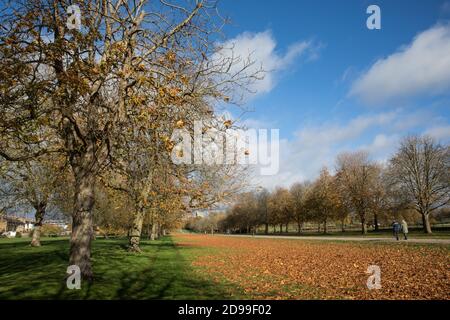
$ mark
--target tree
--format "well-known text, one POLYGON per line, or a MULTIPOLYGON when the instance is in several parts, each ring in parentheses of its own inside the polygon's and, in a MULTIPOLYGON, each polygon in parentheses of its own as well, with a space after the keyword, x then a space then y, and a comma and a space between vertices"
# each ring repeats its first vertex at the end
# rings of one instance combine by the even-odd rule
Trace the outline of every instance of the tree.
POLYGON ((53 157, 41 157, 39 162, 31 160, 19 162, 9 163, 8 167, 8 171, 3 174, 0 181, 2 193, 8 196, 16 208, 23 205, 27 208, 32 208, 35 212, 35 223, 31 242, 31 246, 36 247, 41 246, 40 237, 44 218, 48 209, 52 206, 56 207, 57 194, 67 180, 65 180, 66 167, 61 158, 53 157))
POLYGON ((433 212, 449 204, 450 200, 450 150, 449 146, 442 146, 429 137, 410 136, 404 139, 401 144, 400 148, 391 160, 392 172, 394 179, 408 197, 414 208, 422 217, 424 233, 432 233, 429 218, 433 212))
POLYGON ((268 235, 269 231, 269 213, 268 202, 270 197, 270 193, 265 189, 261 189, 259 193, 257 195, 257 207, 259 220, 263 225, 264 223, 264 232, 267 236, 268 235))
POLYGON ((284 188, 277 188, 271 195, 269 201, 269 209, 271 222, 274 226, 278 224, 280 225, 280 233, 283 233, 282 229, 284 224, 286 227, 286 232, 288 232, 288 226, 292 219, 292 199, 290 194, 288 190, 284 188))
POLYGON ((309 207, 312 212, 314 218, 318 221, 323 224, 324 228, 323 227, 324 233, 327 233, 327 222, 335 215, 336 211, 337 194, 334 187, 334 177, 330 175, 328 169, 324 168, 321 172, 320 176, 317 180, 313 185, 308 197, 309 207))
POLYGON ((367 234, 367 216, 373 206, 374 184, 376 180, 377 174, 376 166, 372 163, 370 161, 366 152, 356 152, 354 153, 344 153, 338 156, 337 161, 337 173, 336 177, 339 183, 342 187, 342 191, 345 198, 350 207, 360 218, 362 233, 367 234))
POLYGON ((92 280, 91 243, 93 236, 92 214, 94 205, 96 177, 114 161, 112 152, 123 144, 122 134, 139 122, 138 131, 153 130, 152 117, 177 114, 177 109, 168 107, 183 105, 196 109, 203 106, 206 101, 232 102, 233 91, 237 86, 241 88, 258 77, 245 74, 252 62, 247 62, 240 68, 230 68, 241 58, 217 54, 223 51, 212 36, 218 29, 215 25, 222 25, 214 1, 198 0, 182 5, 175 5, 167 2, 107 0, 76 1, 82 13, 80 28, 68 28, 66 8, 70 2, 55 0, 26 0, 18 2, 3 1, 0 19, 0 93, 0 133, 0 156, 9 161, 36 159, 45 154, 61 154, 67 158, 73 176, 74 204, 72 212, 72 228, 69 263, 80 268, 83 279, 92 280))
POLYGON ((302 231, 304 223, 310 219, 309 212, 307 209, 306 203, 310 192, 311 192, 311 185, 308 183, 296 183, 291 186, 290 191, 292 202, 293 217, 297 224, 298 228, 299 235, 302 231))

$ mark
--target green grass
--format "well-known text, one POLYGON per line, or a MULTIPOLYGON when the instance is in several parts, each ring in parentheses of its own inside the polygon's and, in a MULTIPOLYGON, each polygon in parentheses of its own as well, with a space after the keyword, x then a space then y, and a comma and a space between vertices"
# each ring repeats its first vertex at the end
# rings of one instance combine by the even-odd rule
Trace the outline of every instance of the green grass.
POLYGON ((191 266, 190 261, 197 256, 205 253, 198 248, 176 246, 169 236, 157 241, 143 241, 141 247, 143 252, 139 254, 127 253, 126 248, 126 240, 109 240, 99 239, 94 241, 92 255, 95 280, 92 285, 82 281, 82 290, 67 290, 65 282, 69 244, 67 239, 43 239, 43 246, 38 248, 29 247, 29 239, 0 239, 0 299, 172 299, 176 300, 189 299, 232 299, 235 295, 235 289, 226 283, 219 284, 210 282, 198 272, 195 272, 191 266))

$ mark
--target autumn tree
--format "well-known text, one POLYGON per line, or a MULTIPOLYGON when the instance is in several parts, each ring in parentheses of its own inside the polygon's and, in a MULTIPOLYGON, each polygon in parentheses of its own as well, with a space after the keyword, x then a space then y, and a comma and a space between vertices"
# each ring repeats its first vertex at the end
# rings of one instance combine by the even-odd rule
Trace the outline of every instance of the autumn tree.
POLYGON ((40 162, 31 160, 26 161, 9 163, 7 172, 4 172, 1 178, 0 183, 3 194, 8 196, 16 208, 24 205, 25 207, 34 209, 35 213, 35 220, 32 239, 31 246, 37 247, 41 245, 40 239, 41 233, 41 228, 47 211, 52 207, 58 206, 56 200, 60 191, 68 180, 65 180, 66 167, 61 158, 53 157, 41 157, 40 162))
POLYGON ((275 225, 280 224, 280 234, 282 230, 284 224, 286 228, 286 232, 288 232, 288 224, 292 221, 293 217, 292 203, 292 199, 291 195, 287 189, 283 188, 277 188, 271 195, 269 201, 269 208, 270 214, 271 224, 275 225))
POLYGON ((336 213, 337 203, 337 194, 335 188, 334 181, 334 177, 329 173, 328 169, 324 168, 321 172, 319 178, 315 181, 309 194, 307 199, 309 210, 311 210, 313 218, 317 220, 318 222, 323 224, 323 229, 324 233, 327 233, 327 224, 329 220, 333 219, 336 213))
POLYGON ((94 206, 96 177, 114 161, 111 151, 123 145, 122 134, 130 128, 130 121, 140 123, 139 129, 145 131, 153 126, 148 116, 159 112, 161 101, 166 107, 174 100, 179 104, 197 106, 206 101, 231 101, 236 85, 243 88, 252 76, 243 75, 250 63, 233 71, 231 67, 240 58, 230 55, 217 55, 223 52, 213 35, 222 25, 214 1, 198 0, 187 3, 174 4, 166 2, 109 0, 75 1, 82 13, 79 27, 73 25, 66 10, 72 1, 25 0, 16 2, 3 1, 0 19, 2 27, 0 31, 0 105, 0 155, 8 161, 35 159, 45 154, 60 154, 65 156, 70 166, 74 182, 74 204, 72 212, 73 227, 71 238, 69 263, 80 267, 83 278, 91 280, 93 276, 91 264, 91 241, 93 237, 92 211, 94 206))
POLYGON ((397 184, 407 196, 414 209, 422 216, 423 228, 425 233, 432 233, 429 218, 432 213, 440 208, 447 206, 450 202, 450 147, 441 145, 435 142, 432 138, 426 136, 424 137, 412 136, 404 139, 398 151, 390 161, 392 168, 391 172, 397 184))
POLYGON ((343 194, 352 211, 356 213, 360 218, 362 233, 367 234, 367 219, 373 204, 374 185, 376 180, 377 174, 376 166, 370 161, 367 153, 363 152, 356 152, 354 153, 344 153, 338 156, 337 161, 337 181, 342 187, 343 194))
POLYGON ((297 224, 299 235, 302 231, 304 223, 308 221, 311 217, 310 218, 310 213, 307 209, 306 203, 310 192, 311 192, 311 185, 308 183, 296 183, 290 187, 290 192, 292 201, 292 205, 293 217, 297 224))
POLYGON ((257 194, 257 206, 258 216, 261 223, 262 224, 264 224, 264 233, 267 235, 269 232, 269 221, 270 221, 268 204, 270 196, 270 194, 266 189, 262 188, 261 188, 257 194))
POLYGON ((96 196, 94 209, 93 210, 93 222, 96 230, 106 238, 110 236, 126 236, 130 225, 132 216, 129 212, 133 212, 133 205, 124 194, 106 187, 100 183, 97 183, 95 196, 96 196))

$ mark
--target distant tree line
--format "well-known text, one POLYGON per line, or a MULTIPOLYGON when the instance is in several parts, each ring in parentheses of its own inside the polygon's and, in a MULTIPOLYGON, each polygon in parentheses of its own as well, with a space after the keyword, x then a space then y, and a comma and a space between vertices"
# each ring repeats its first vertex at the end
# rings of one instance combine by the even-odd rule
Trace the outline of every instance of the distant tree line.
POLYGON ((302 233, 305 225, 313 223, 326 234, 329 222, 339 225, 344 232, 348 218, 356 219, 360 225, 362 234, 366 234, 370 224, 377 232, 381 221, 390 224, 395 217, 405 216, 414 212, 421 216, 424 233, 431 233, 430 216, 439 210, 443 211, 448 210, 450 198, 450 147, 438 144, 430 137, 409 136, 402 141, 398 150, 386 165, 371 160, 367 152, 342 153, 336 158, 334 175, 325 167, 317 179, 311 182, 296 183, 288 189, 279 187, 272 192, 262 189, 241 194, 234 205, 225 216, 218 220, 217 217, 200 219, 196 218, 195 225, 199 226, 208 225, 204 230, 214 228, 221 231, 250 233, 262 228, 267 235, 270 226, 281 233, 289 232, 288 227, 294 223, 298 233, 302 233))

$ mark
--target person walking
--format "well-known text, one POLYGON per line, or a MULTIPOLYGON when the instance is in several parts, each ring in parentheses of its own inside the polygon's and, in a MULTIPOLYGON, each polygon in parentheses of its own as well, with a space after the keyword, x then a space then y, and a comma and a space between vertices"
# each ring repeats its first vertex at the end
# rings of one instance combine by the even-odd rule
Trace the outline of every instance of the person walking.
POLYGON ((401 224, 396 221, 394 221, 392 225, 393 229, 393 234, 397 241, 399 241, 399 235, 401 228, 401 224))
POLYGON ((408 240, 408 237, 407 236, 409 231, 408 230, 408 226, 407 222, 403 219, 401 223, 402 228, 402 232, 404 236, 404 240, 408 240))

